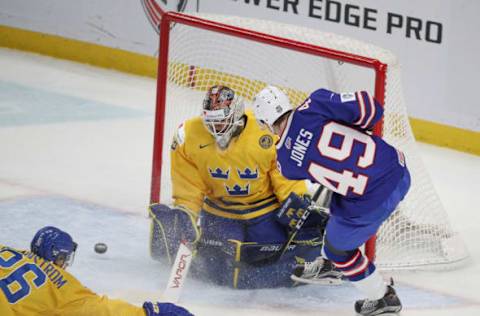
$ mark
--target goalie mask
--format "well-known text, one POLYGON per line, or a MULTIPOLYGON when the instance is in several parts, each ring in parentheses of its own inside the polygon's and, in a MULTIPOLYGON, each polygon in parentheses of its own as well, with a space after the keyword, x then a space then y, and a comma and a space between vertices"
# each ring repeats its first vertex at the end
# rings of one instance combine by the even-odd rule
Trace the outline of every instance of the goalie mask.
POLYGON ((228 145, 232 137, 236 136, 243 126, 244 124, 244 103, 242 98, 235 95, 234 91, 228 87, 220 85, 215 85, 209 89, 203 102, 202 118, 205 125, 208 130, 215 138, 216 142, 220 148, 225 149, 228 145))

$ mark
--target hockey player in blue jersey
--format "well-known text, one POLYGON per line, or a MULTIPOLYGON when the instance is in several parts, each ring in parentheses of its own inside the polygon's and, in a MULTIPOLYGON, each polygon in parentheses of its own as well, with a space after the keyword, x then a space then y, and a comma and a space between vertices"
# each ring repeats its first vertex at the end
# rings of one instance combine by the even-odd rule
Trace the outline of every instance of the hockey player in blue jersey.
POLYGON ((365 295, 366 299, 357 301, 354 306, 357 313, 368 316, 389 312, 399 312, 402 307, 401 303, 392 286, 386 284, 376 269, 374 263, 369 261, 359 249, 378 229, 405 196, 410 186, 410 177, 403 153, 370 132, 376 122, 382 118, 383 107, 365 91, 340 94, 324 89, 315 90, 301 105, 294 109, 290 103, 288 98, 278 87, 268 86, 257 94, 253 102, 253 107, 258 121, 280 137, 277 147, 277 166, 285 177, 291 179, 308 179, 321 184, 333 192, 330 207, 331 217, 327 225, 322 253, 327 258, 365 295))

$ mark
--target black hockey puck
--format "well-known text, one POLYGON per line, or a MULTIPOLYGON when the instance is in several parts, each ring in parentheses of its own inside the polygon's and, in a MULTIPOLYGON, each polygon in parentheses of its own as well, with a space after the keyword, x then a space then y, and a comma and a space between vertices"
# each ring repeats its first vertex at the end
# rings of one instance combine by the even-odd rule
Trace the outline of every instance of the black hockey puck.
POLYGON ((106 252, 108 248, 106 244, 104 243, 96 243, 94 247, 95 252, 101 254, 102 254, 106 252))

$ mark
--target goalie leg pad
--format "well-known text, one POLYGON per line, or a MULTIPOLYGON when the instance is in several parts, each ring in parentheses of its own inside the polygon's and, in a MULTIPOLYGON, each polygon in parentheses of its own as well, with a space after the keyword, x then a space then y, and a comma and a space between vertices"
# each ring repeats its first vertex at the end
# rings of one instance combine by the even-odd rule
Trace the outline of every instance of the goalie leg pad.
POLYGON ((197 253, 191 268, 191 273, 194 277, 223 286, 232 286, 232 279, 233 263, 235 256, 235 246, 234 248, 228 240, 234 240, 245 241, 245 222, 217 216, 207 212, 202 211, 200 218, 202 230, 202 237, 197 248, 197 253))
POLYGON ((286 229, 277 222, 275 214, 267 214, 258 218, 246 221, 222 218, 203 211, 201 216, 202 238, 198 244, 197 253, 191 268, 191 272, 194 277, 211 282, 218 285, 241 289, 248 289, 286 287, 295 285, 289 277, 299 260, 311 261, 321 254, 321 240, 318 236, 318 230, 312 230, 304 228, 305 232, 302 236, 315 240, 296 240, 281 259, 275 262, 267 264, 258 264, 282 249, 282 244, 286 238, 286 229))
POLYGON ((196 221, 188 211, 180 208, 175 208, 173 209, 163 204, 155 204, 150 206, 150 213, 152 218, 151 229, 151 237, 150 247, 152 259, 160 260, 167 260, 171 265, 175 257, 181 241, 184 240, 192 244, 198 242, 200 236, 200 232, 196 225, 196 221))
POLYGON ((297 284, 293 282, 290 277, 297 264, 313 260, 320 255, 321 250, 321 246, 317 245, 301 244, 294 243, 285 253, 281 258, 267 265, 262 264, 258 265, 255 260, 271 256, 271 252, 281 251, 282 244, 266 244, 244 243, 241 247, 237 247, 237 258, 242 258, 235 264, 236 272, 233 287, 240 289, 275 288, 280 287, 291 287, 297 284))
POLYGON ((279 260, 269 264, 257 264, 257 262, 261 262, 263 258, 271 257, 275 251, 280 251, 282 244, 258 244, 251 242, 243 242, 231 239, 221 246, 207 245, 200 243, 195 261, 191 268, 192 275, 197 278, 222 286, 239 289, 253 289, 287 287, 291 287, 297 285, 290 277, 296 265, 304 261, 313 261, 316 257, 320 256, 321 247, 308 245, 294 244, 279 260))
POLYGON ((275 212, 272 212, 256 218, 249 220, 245 222, 246 232, 245 240, 249 242, 264 243, 281 243, 287 240, 287 233, 285 227, 279 223, 276 219, 277 218, 275 212))

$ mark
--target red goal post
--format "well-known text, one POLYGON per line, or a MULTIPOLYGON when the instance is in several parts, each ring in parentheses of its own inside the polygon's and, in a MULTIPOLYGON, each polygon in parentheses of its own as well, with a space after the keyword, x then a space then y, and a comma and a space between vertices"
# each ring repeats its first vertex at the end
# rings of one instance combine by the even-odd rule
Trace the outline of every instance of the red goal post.
MULTIPOLYGON (((265 77, 272 69, 265 69, 258 77, 248 78, 248 70, 243 69, 249 58, 262 58, 265 64, 277 56, 268 50, 273 47, 287 51, 291 54, 276 66, 282 68, 297 52, 301 63, 305 58, 306 69, 318 66, 313 58, 326 59, 342 65, 335 68, 333 73, 345 63, 360 68, 367 69, 373 73, 372 85, 375 98, 383 104, 387 101, 385 117, 396 127, 384 126, 384 120, 377 124, 374 129, 375 135, 383 135, 386 129, 395 146, 401 137, 399 147, 408 152, 414 141, 401 95, 401 86, 397 87, 399 79, 395 78, 395 84, 391 84, 390 99, 387 99, 387 76, 399 76, 396 65, 395 72, 387 73, 391 64, 395 64, 396 60, 387 58, 387 62, 379 60, 376 55, 383 57, 384 51, 371 45, 352 40, 354 48, 342 50, 346 38, 326 35, 327 45, 319 45, 315 42, 301 41, 294 38, 303 32, 312 32, 311 37, 315 39, 321 32, 273 22, 242 18, 210 16, 208 18, 178 13, 168 12, 163 15, 161 20, 154 141, 150 203, 156 203, 168 198, 169 185, 168 176, 169 166, 166 162, 169 152, 164 145, 166 141, 171 141, 167 135, 181 123, 180 117, 185 118, 200 114, 201 99, 194 97, 200 90, 203 94, 210 84, 228 81, 229 85, 241 90, 243 85, 251 85, 248 91, 240 92, 248 101, 262 84, 280 84, 270 81, 279 78, 278 73, 265 77), (236 55, 243 48, 254 44, 249 43, 261 43, 266 51, 263 56, 255 55, 255 48, 249 48, 236 55), (229 46, 233 45, 222 41, 233 38, 236 42, 243 41, 233 51, 224 51, 222 45, 229 46), (209 36, 222 37, 211 52, 208 51, 209 41, 214 42, 209 36), (216 56, 218 63, 210 56, 214 53, 214 49, 222 50, 223 55, 216 56), (277 30, 283 28, 288 36, 279 36, 277 30), (394 105, 395 111, 387 111, 390 104, 394 105), (271 33, 258 31, 262 28, 266 30, 275 30, 271 33), (359 51, 366 54, 356 54, 351 51, 359 51), (337 40, 341 49, 331 48, 337 46, 337 40), (202 65, 202 58, 209 61, 202 65), (243 19, 247 27, 243 27, 243 19)), ((398 234, 402 234, 402 252, 405 243, 405 251, 409 252, 417 241, 404 236, 404 230, 414 231, 418 229, 422 239, 426 231, 430 235, 427 242, 434 253, 431 259, 413 259, 397 266, 401 268, 449 263, 461 261, 467 257, 466 253, 452 251, 451 258, 435 258, 445 253, 441 240, 432 240, 438 237, 448 240, 455 235, 447 223, 440 223, 439 227, 423 220, 413 221, 408 208, 407 211, 397 211, 395 219, 403 225, 398 234)), ((343 83, 333 86, 340 87, 351 87, 356 85, 342 82, 357 75, 332 73, 331 67, 327 67, 324 72, 343 83)), ((397 234, 389 232, 400 224, 396 222, 381 228, 390 234, 386 239, 390 244, 398 241, 397 234)), ((366 254, 372 261, 376 253, 376 236, 366 244, 366 254)), ((386 260, 385 268, 397 268, 395 260, 386 260)), ((290 92, 298 90, 298 87, 291 87, 286 83, 282 87, 290 92)), ((289 75, 294 75, 287 72, 280 75, 284 83, 289 75)), ((415 206, 421 195, 411 205, 415 206)), ((412 251, 422 253, 423 249, 412 251)), ((418 169, 423 169, 420 161, 418 169)), ((428 183, 428 192, 432 185, 428 183)), ((319 83, 316 88, 323 87, 319 83)))

